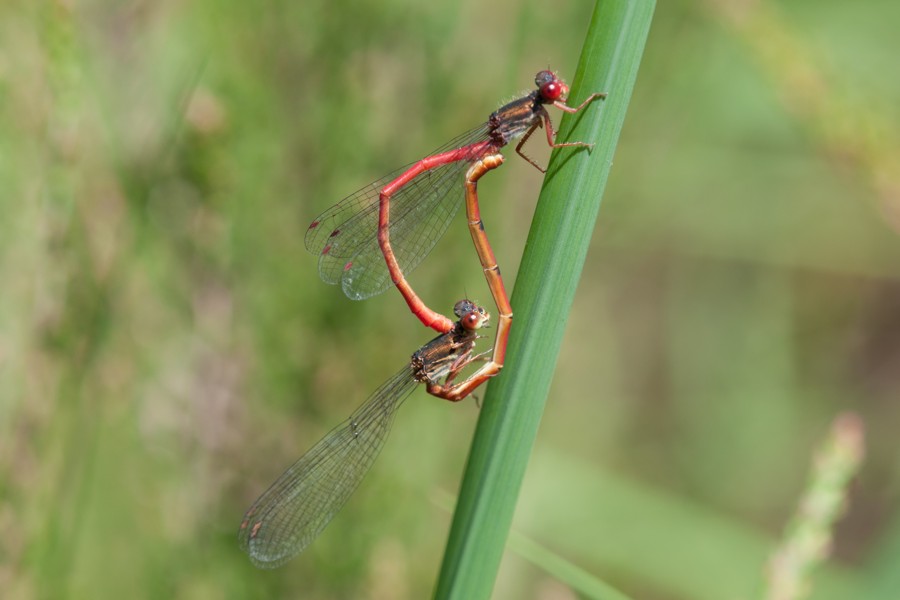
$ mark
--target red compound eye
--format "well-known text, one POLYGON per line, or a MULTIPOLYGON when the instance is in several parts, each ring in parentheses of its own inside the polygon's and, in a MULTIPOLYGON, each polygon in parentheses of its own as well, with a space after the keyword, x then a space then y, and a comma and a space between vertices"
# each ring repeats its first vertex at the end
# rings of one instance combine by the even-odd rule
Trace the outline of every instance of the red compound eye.
POLYGON ((542 97, 547 100, 554 101, 559 99, 563 95, 565 87, 562 83, 555 79, 541 86, 540 91, 542 97))
POLYGON ((463 328, 467 330, 474 330, 479 329, 484 326, 489 317, 482 308, 472 305, 471 306, 471 311, 461 316, 460 323, 463 328))

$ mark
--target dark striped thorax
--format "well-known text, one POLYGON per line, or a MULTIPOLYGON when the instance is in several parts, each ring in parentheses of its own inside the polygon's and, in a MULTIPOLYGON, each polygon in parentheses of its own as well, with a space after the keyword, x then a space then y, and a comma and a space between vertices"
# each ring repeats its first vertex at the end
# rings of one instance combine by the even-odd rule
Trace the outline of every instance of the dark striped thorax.
POLYGON ((538 89, 503 106, 490 115, 488 122, 488 132, 493 144, 499 147, 503 147, 513 140, 521 136, 536 123, 540 121, 546 112, 542 105, 544 102, 538 89))

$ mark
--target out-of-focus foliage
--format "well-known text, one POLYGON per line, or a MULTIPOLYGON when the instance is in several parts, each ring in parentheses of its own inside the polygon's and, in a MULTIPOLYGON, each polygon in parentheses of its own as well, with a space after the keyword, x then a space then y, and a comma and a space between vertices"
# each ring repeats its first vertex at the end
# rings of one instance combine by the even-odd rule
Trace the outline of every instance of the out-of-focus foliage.
MULTIPOLYGON (((473 401, 451 406, 417 392, 405 407, 373 473, 326 532, 303 556, 275 572, 256 571, 238 550, 235 535, 243 510, 284 467, 345 416, 429 337, 394 292, 357 304, 320 282, 302 241, 308 222, 321 210, 383 173, 417 157, 479 122, 547 65, 571 75, 592 7, 589 2, 100 2, 11 1, 0 6, 0 587, 3 598, 423 598, 431 591, 449 521, 435 492, 455 490, 477 409, 473 401)), ((598 577, 639 598, 747 598, 762 586, 764 562, 802 493, 813 448, 838 412, 854 410, 866 424, 866 461, 835 534, 833 558, 813 579, 813 597, 895 598, 900 556, 896 431, 900 412, 900 80, 896 76, 898 4, 881 0, 867 3, 698 1, 660 3, 575 306, 516 527, 598 577)), ((483 211, 505 275, 514 275, 541 179, 536 170, 514 158, 482 184, 483 211)), ((429 304, 448 310, 460 297, 489 298, 461 218, 411 278, 429 304)), ((497 598, 570 598, 572 592, 511 552, 500 573, 497 598)))

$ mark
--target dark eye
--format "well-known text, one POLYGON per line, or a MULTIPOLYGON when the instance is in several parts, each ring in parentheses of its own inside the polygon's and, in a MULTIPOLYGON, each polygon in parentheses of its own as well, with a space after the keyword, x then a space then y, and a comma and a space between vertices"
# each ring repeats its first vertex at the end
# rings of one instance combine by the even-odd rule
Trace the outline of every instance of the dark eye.
POLYGON ((462 319, 465 315, 473 310, 474 304, 469 300, 465 299, 457 302, 454 306, 454 313, 458 318, 462 319))

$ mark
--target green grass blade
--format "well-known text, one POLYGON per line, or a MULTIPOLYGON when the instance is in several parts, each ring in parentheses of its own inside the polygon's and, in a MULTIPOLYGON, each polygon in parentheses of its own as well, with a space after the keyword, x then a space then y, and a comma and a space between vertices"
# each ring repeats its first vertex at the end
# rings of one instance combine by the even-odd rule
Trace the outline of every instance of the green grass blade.
POLYGON ((631 600, 631 598, 558 554, 551 551, 523 534, 513 531, 510 537, 510 548, 520 556, 537 566, 558 580, 564 583, 583 597, 593 600, 631 600))
POLYGON ((490 384, 471 450, 435 594, 435 598, 477 599, 490 597, 503 551, 517 498, 552 379, 565 326, 590 240, 603 192, 649 30, 655 4, 654 0, 620 0, 597 2, 570 95, 572 105, 594 91, 606 91, 610 96, 602 103, 562 120, 558 140, 584 140, 597 143, 592 152, 568 148, 553 153, 527 242, 512 301, 516 316, 504 373, 490 384))

